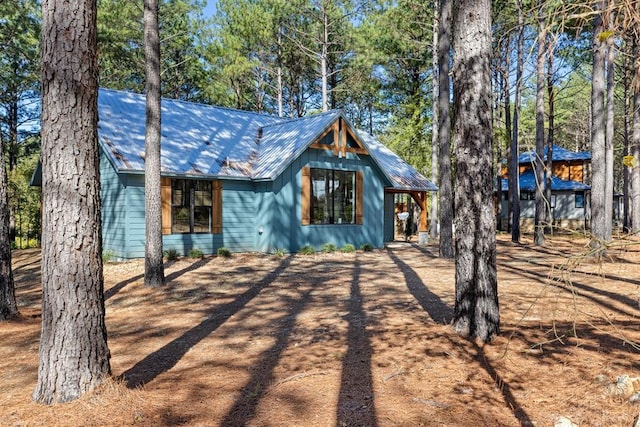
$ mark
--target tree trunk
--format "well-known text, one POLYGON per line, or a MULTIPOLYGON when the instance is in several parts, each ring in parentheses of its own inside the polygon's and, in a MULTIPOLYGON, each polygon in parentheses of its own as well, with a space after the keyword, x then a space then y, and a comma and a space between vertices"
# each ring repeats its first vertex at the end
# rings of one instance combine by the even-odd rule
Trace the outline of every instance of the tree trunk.
POLYGON ((163 260, 162 225, 161 194, 161 98, 160 75, 160 46, 158 20, 158 0, 144 0, 145 67, 146 71, 146 123, 145 146, 145 267, 144 285, 150 287, 159 287, 165 284, 163 260))
POLYGON ((604 30, 603 26, 602 13, 604 9, 604 2, 600 2, 600 12, 594 16, 593 48, 592 84, 591 101, 591 130, 592 174, 591 197, 591 247, 604 251, 604 245, 606 241, 605 208, 606 185, 605 122, 604 102, 605 86, 605 68, 606 46, 601 39, 601 35, 604 30))
POLYGON ((516 82, 514 101, 514 109, 512 131, 512 135, 508 161, 509 198, 511 217, 511 241, 518 244, 520 240, 520 208, 519 165, 518 159, 519 155, 519 123, 521 104, 522 82, 523 74, 524 52, 524 17, 522 7, 522 0, 517 0, 518 12, 518 22, 519 28, 518 32, 517 47, 516 82))
POLYGON ((545 245, 544 227, 546 222, 546 215, 544 191, 545 176, 544 165, 544 101, 546 53, 546 29, 545 18, 543 10, 544 4, 543 0, 538 2, 538 40, 536 91, 536 156, 534 165, 536 181, 534 222, 534 245, 545 245))
POLYGON ((547 150, 545 185, 545 209, 547 221, 545 229, 545 233, 552 233, 554 220, 553 216, 552 199, 553 156, 553 152, 555 125, 555 97, 553 64, 554 60, 554 45, 550 40, 547 53, 547 79, 548 115, 547 150))
POLYGON ((439 40, 438 46, 439 82, 439 90, 438 107, 439 113, 438 124, 439 146, 439 181, 440 231, 440 243, 439 247, 440 255, 444 258, 453 258, 454 254, 453 231, 453 218, 454 214, 453 205, 452 173, 451 168, 451 130, 450 107, 450 79, 449 75, 450 63, 451 23, 451 0, 441 0, 440 5, 439 40))
POLYGON ((109 353, 105 320, 101 247, 101 218, 99 156, 97 141, 97 85, 98 79, 96 33, 96 0, 42 0, 42 170, 43 228, 42 251, 42 330, 40 342, 38 380, 32 399, 45 404, 74 400, 101 383, 110 374, 109 353))
POLYGON ((632 86, 633 90, 633 106, 631 155, 633 155, 633 165, 630 173, 631 189, 630 201, 631 207, 631 229, 632 233, 640 233, 640 46, 636 35, 634 35, 633 49, 634 53, 634 74, 632 86))
MULTIPOLYGON (((604 225, 604 237, 606 241, 610 241, 612 237, 613 215, 613 204, 614 194, 613 189, 614 169, 614 115, 615 83, 614 79, 615 63, 615 51, 614 36, 609 36, 606 41, 607 57, 607 88, 606 117, 605 148, 605 199, 604 210, 605 214, 604 225)), ((614 32, 614 12, 609 10, 607 22, 609 31, 614 32)))
MULTIPOLYGON (((438 123, 438 101, 439 97, 438 92, 439 79, 438 74, 438 53, 439 7, 439 0, 434 1, 433 43, 432 64, 432 83, 433 87, 432 92, 432 141, 431 154, 432 176, 432 182, 438 183, 438 148, 439 144, 438 123)), ((437 192, 432 192, 431 196, 430 225, 429 233, 432 239, 436 239, 438 232, 438 196, 437 192)))
POLYGON ((492 148, 493 142, 491 110, 491 0, 456 0, 454 4, 454 145, 455 149, 456 265, 456 297, 454 313, 454 325, 457 333, 488 342, 499 332, 499 315, 496 266, 496 231, 493 198, 492 148))
POLYGON ((9 219, 10 213, 8 199, 8 182, 4 154, 0 137, 0 321, 12 318, 19 314, 15 296, 15 290, 11 262, 11 244, 9 224, 9 219))
POLYGON ((324 112, 328 111, 328 52, 329 46, 328 13, 324 7, 323 9, 322 13, 323 35, 320 58, 321 62, 321 81, 322 103, 322 111, 324 112))

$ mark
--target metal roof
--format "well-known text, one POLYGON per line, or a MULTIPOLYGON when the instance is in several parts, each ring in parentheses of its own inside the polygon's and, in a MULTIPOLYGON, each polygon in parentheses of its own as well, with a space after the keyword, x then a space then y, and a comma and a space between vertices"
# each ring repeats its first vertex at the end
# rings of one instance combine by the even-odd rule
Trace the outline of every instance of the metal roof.
MULTIPOLYGON (((337 120, 344 117, 342 111, 336 110, 317 115, 294 119, 288 119, 267 115, 162 98, 162 121, 161 166, 163 174, 194 176, 229 177, 260 180, 273 180, 330 126, 337 120)), ((100 142, 116 168, 123 172, 144 172, 145 106, 145 95, 105 89, 100 89, 98 100, 99 123, 98 132, 100 142)), ((395 154, 367 133, 356 131, 366 149, 388 179, 394 189, 410 191, 436 191, 437 187, 395 154)))
MULTIPOLYGON (((552 161, 560 161, 591 160, 591 155, 589 151, 575 152, 564 148, 557 145, 553 145, 552 156, 552 161)), ((525 163, 531 163, 535 161, 536 157, 535 149, 522 154, 518 157, 518 161, 520 164, 525 163)), ((548 146, 544 146, 544 162, 547 158, 548 146)))
MULTIPOLYGON (((551 191, 581 191, 590 190, 591 187, 581 182, 569 180, 564 180, 554 175, 551 178, 551 191)), ((533 192, 536 188, 536 180, 534 170, 528 170, 520 175, 519 182, 521 191, 533 192)), ((503 178, 501 184, 502 191, 508 191, 508 179, 503 178)), ((546 188, 546 179, 543 187, 546 188)))

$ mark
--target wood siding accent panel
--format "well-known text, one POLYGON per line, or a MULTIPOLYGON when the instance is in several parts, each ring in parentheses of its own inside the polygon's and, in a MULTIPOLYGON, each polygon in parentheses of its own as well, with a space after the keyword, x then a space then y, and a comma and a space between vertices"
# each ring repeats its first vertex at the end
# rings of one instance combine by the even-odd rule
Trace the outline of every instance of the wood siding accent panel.
POLYGON ((364 193, 363 189, 364 187, 363 183, 364 179, 362 171, 357 171, 356 176, 356 216, 355 221, 357 225, 363 225, 363 207, 364 193))
POLYGON ((311 184, 310 167, 303 167, 302 170, 301 195, 302 225, 310 225, 310 209, 311 203, 310 199, 311 195, 311 184))
POLYGON ((212 183, 212 230, 213 234, 218 234, 222 233, 223 227, 223 208, 222 204, 223 202, 222 191, 223 187, 222 182, 223 181, 217 180, 212 183))
POLYGON ((161 199, 162 221, 162 234, 165 235, 171 234, 172 224, 171 212, 172 198, 172 190, 171 179, 166 177, 161 179, 161 199))

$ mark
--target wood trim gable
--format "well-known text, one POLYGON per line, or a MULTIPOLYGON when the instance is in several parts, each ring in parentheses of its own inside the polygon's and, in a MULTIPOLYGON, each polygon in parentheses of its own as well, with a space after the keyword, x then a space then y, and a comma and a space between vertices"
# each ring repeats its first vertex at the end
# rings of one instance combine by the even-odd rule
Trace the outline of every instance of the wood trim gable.
POLYGON ((336 157, 340 153, 344 158, 347 153, 351 153, 365 155, 369 155, 368 151, 367 151, 343 118, 339 118, 318 137, 310 146, 310 148, 324 150, 331 150, 336 157), (331 132, 333 132, 333 144, 322 144, 319 142, 331 132), (349 147, 347 143, 349 135, 352 138, 359 147, 349 147))

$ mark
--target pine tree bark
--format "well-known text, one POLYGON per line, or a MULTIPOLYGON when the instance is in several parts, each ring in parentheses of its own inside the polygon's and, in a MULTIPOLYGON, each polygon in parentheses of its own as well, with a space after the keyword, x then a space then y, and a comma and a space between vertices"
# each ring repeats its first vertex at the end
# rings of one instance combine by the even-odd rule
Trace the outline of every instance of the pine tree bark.
POLYGON ((509 198, 511 217, 511 241, 518 244, 520 240, 520 217, 521 213, 519 195, 520 195, 519 178, 519 129, 523 72, 524 54, 524 18, 522 0, 517 0, 518 14, 518 29, 517 47, 516 83, 514 99, 514 107, 512 133, 508 162, 509 194, 509 198))
POLYGON ((601 38, 604 30, 602 15, 605 8, 603 1, 599 3, 600 13, 594 15, 593 47, 592 87, 591 96, 591 145, 592 163, 591 201, 590 205, 591 211, 591 247, 599 252, 604 251, 606 237, 605 190, 606 186, 605 131, 605 114, 604 107, 605 85, 605 69, 606 45, 601 38))
MULTIPOLYGON (((606 64, 606 68, 607 82, 606 87, 607 95, 606 109, 605 154, 605 199, 604 210, 605 214, 604 227, 604 239, 609 242, 612 238, 614 186, 613 184, 614 178, 614 122, 615 116, 614 112, 615 102, 615 51, 614 36, 608 36, 606 42, 607 57, 606 64)), ((614 20, 614 13, 611 9, 608 13, 607 21, 608 31, 615 31, 614 20)), ((609 0, 613 3, 615 0, 609 0)))
POLYGON ((452 5, 451 0, 441 0, 440 5, 439 40, 438 44, 439 88, 438 108, 439 112, 438 123, 439 147, 439 182, 440 231, 439 250, 440 256, 444 258, 454 258, 453 223, 454 216, 451 162, 451 126, 450 101, 450 79, 449 75, 450 65, 451 29, 451 15, 452 5))
POLYGON ((454 130, 455 164, 456 248, 455 267, 456 297, 453 320, 456 331, 462 335, 488 342, 499 332, 499 315, 496 264, 496 228, 493 201, 493 146, 491 82, 491 0, 454 0, 454 130))
POLYGON ((0 321, 12 318, 19 314, 15 296, 15 289, 12 271, 11 258, 10 218, 10 213, 8 199, 8 182, 4 156, 4 151, 0 144, 0 321))
POLYGON ((637 34, 634 33, 633 50, 634 75, 632 84, 633 98, 632 131, 632 137, 630 153, 633 157, 633 165, 630 174, 630 185, 631 189, 630 194, 631 216, 630 220, 632 233, 640 233, 640 44, 637 38, 637 34))
POLYGON ((42 190, 43 210, 42 267, 42 327, 39 354, 38 380, 32 399, 42 403, 64 402, 76 399, 99 384, 110 374, 109 353, 105 323, 101 245, 101 214, 99 164, 97 137, 97 87, 96 0, 42 0, 42 190))
MULTIPOLYGON (((438 159, 439 137, 437 124, 439 120, 439 111, 438 102, 439 98, 438 89, 439 84, 438 67, 438 49, 439 15, 440 2, 437 0, 434 3, 433 41, 432 64, 432 70, 433 74, 432 79, 433 88, 432 93, 432 144, 431 148, 432 182, 438 182, 438 159)), ((429 234, 431 238, 436 239, 438 232, 438 196, 437 192, 432 192, 431 196, 430 217, 430 225, 429 234)))
POLYGON ((546 220, 546 206, 544 192, 545 177, 544 164, 544 100, 545 78, 546 50, 546 29, 545 18, 543 9, 544 5, 544 1, 539 1, 538 6, 538 44, 536 82, 536 155, 534 166, 536 181, 534 222, 534 245, 544 245, 545 241, 544 228, 546 220))
POLYGON ((145 146, 145 268, 144 285, 150 287, 159 287, 165 284, 163 257, 161 193, 161 97, 160 74, 160 46, 158 16, 159 5, 157 0, 144 0, 144 7, 145 68, 146 76, 146 123, 145 146))

